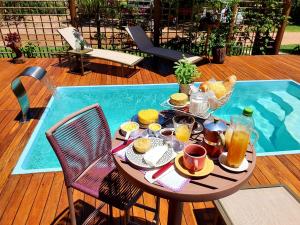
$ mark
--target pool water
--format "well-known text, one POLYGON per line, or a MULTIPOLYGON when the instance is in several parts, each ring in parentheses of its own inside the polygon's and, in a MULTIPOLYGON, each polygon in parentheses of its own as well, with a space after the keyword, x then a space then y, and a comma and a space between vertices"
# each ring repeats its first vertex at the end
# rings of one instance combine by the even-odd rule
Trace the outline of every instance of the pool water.
MULTIPOLYGON (((56 171, 61 170, 59 163, 52 149, 45 136, 45 131, 62 119, 68 115, 86 106, 96 103, 100 104, 107 118, 112 134, 117 130, 122 122, 128 120, 140 110, 147 108, 153 108, 158 110, 162 110, 160 103, 178 90, 178 84, 157 84, 153 85, 105 86, 58 87, 56 93, 51 99, 44 113, 25 148, 13 173, 26 173, 46 171, 56 171)), ((224 119, 229 120, 231 115, 236 114, 240 114, 245 106, 251 106, 254 110, 254 118, 256 129, 258 130, 260 137, 256 145, 256 149, 259 155, 293 153, 300 152, 300 131, 299 127, 300 121, 300 85, 294 81, 286 80, 278 81, 245 81, 237 83, 230 100, 227 104, 213 114, 224 119)))

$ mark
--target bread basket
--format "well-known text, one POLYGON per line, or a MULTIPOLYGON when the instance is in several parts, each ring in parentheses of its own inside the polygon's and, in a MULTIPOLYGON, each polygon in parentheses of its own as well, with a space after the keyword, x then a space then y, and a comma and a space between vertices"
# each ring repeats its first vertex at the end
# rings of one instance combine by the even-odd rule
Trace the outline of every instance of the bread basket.
POLYGON ((233 92, 234 88, 234 86, 233 86, 230 92, 229 92, 224 96, 218 99, 214 94, 214 93, 210 92, 212 93, 208 95, 208 99, 210 106, 210 110, 214 111, 226 104, 229 100, 233 92))

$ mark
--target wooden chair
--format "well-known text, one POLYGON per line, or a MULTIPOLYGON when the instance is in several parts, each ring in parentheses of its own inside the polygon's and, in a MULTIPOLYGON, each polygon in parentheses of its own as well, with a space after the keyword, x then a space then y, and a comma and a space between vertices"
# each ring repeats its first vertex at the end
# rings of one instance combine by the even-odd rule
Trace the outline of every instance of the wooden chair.
MULTIPOLYGON (((109 126, 101 108, 98 104, 94 104, 70 115, 56 124, 46 132, 47 138, 55 152, 58 158, 62 168, 66 185, 71 219, 72 225, 76 225, 76 219, 73 201, 72 192, 73 188, 89 195, 109 204, 110 215, 112 215, 112 206, 125 211, 125 216, 126 224, 129 220, 129 210, 135 203, 142 194, 143 191, 131 184, 116 170, 111 152, 111 138, 109 126)), ((159 198, 157 198, 156 206, 159 210, 159 198)), ((155 216, 157 220, 158 213, 155 216)), ((148 209, 150 207, 144 206, 148 209)))

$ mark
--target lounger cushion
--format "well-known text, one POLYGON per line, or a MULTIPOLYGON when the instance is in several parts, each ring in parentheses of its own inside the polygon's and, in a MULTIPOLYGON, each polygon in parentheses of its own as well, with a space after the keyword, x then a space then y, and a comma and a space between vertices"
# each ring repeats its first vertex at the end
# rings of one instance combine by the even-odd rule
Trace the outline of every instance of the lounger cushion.
POLYGON ((98 49, 93 49, 93 51, 86 54, 88 55, 92 56, 90 57, 100 58, 108 60, 115 62, 121 63, 130 66, 134 66, 144 58, 137 56, 125 53, 110 50, 98 49))
POLYGON ((177 61, 183 58, 183 54, 186 56, 191 63, 196 63, 203 59, 202 58, 202 57, 192 55, 183 53, 182 52, 168 49, 156 47, 154 47, 152 43, 144 31, 140 26, 134 26, 130 27, 126 27, 126 30, 134 41, 139 49, 144 52, 158 56, 164 58, 174 61, 177 61))
MULTIPOLYGON (((94 51, 87 53, 92 57, 99 58, 123 64, 130 66, 134 66, 144 58, 142 57, 133 55, 125 53, 109 50, 99 49, 94 49, 92 50, 94 51)), ((68 27, 66 28, 58 29, 58 31, 71 47, 73 49, 77 48, 76 47, 76 39, 83 40, 83 38, 79 31, 76 28, 72 27, 68 27)), ((92 49, 88 45, 84 48, 88 48, 92 49)))
POLYGON ((131 37, 135 42, 138 47, 141 51, 146 51, 146 50, 151 48, 155 46, 153 44, 144 31, 140 26, 133 26, 131 27, 127 27, 125 28, 127 32, 128 32, 131 37))
POLYGON ((183 54, 191 63, 196 63, 201 60, 202 60, 202 57, 196 56, 195 56, 177 51, 163 48, 156 47, 152 47, 152 48, 146 50, 145 52, 162 57, 162 58, 166 58, 173 61, 177 61, 183 58, 183 54))

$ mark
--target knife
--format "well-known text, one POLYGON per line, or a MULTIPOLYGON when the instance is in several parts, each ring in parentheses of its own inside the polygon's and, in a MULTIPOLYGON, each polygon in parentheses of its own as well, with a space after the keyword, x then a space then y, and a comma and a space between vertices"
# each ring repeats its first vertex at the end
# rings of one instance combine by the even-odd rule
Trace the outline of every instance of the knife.
POLYGON ((161 168, 152 175, 152 179, 156 179, 157 178, 163 173, 167 170, 173 165, 175 164, 173 163, 175 162, 171 161, 170 162, 161 167, 161 168))
POLYGON ((130 139, 132 140, 129 140, 120 145, 110 151, 113 153, 113 154, 123 149, 131 144, 135 139, 130 139))

